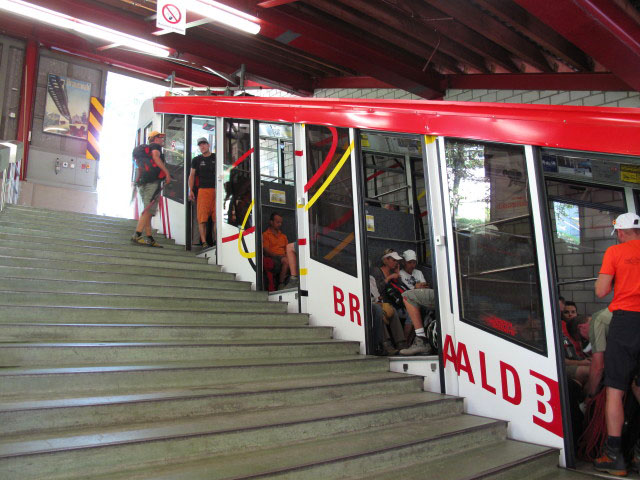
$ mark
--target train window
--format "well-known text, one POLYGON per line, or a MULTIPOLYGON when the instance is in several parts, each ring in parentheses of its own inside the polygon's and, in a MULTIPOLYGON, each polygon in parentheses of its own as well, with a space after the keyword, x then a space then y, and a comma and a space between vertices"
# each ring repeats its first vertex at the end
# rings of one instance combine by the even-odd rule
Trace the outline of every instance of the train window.
POLYGON ((624 193, 621 189, 597 185, 580 184, 547 178, 546 182, 555 255, 558 287, 562 296, 575 302, 579 313, 590 315, 603 308, 609 303, 610 298, 598 299, 594 293, 594 282, 598 274, 605 250, 610 246, 616 244, 616 238, 611 236, 611 225, 616 216, 626 211, 624 193))
POLYGON ((164 196, 180 203, 184 203, 184 167, 185 145, 185 115, 170 115, 164 115, 164 132, 166 136, 164 149, 165 163, 173 181, 164 187, 164 196))
POLYGON ((453 223, 460 295, 461 320, 546 355, 546 346, 540 288, 535 257, 535 246, 523 147, 451 139, 446 141, 446 153, 449 193, 453 223))
POLYGON ((307 168, 308 180, 304 188, 308 193, 308 202, 306 206, 309 215, 310 235, 309 241, 311 258, 351 275, 357 276, 354 211, 350 152, 352 148, 349 136, 349 129, 307 125, 306 131, 307 168))
POLYGON ((252 202, 251 171, 251 147, 250 122, 246 120, 237 120, 225 119, 224 124, 224 179, 225 195, 223 208, 224 221, 229 224, 237 226, 246 228, 252 225, 251 214, 247 215, 252 202))

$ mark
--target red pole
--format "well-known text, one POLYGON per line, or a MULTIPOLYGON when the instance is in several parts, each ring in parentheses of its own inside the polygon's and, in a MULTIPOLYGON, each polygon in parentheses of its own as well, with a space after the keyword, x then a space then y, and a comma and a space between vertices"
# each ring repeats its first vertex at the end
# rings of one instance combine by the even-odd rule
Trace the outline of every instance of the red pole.
POLYGON ((20 171, 20 180, 25 180, 27 170, 29 145, 35 99, 35 95, 37 79, 38 57, 38 45, 35 40, 29 39, 27 43, 22 75, 21 95, 20 102, 18 127, 17 136, 17 140, 23 142, 24 148, 24 153, 23 160, 20 171))

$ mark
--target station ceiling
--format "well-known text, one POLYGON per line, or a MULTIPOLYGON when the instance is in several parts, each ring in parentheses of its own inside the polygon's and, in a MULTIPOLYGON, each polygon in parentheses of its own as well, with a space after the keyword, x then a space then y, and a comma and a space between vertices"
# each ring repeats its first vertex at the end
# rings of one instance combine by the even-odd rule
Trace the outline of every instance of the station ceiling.
POLYGON ((223 0, 219 2, 254 16, 261 27, 259 35, 249 35, 213 22, 201 24, 196 16, 186 21, 196 23, 183 35, 172 33, 159 35, 155 26, 156 0, 31 0, 34 4, 163 44, 173 51, 169 58, 153 57, 25 18, 3 13, 0 17, 0 30, 9 35, 33 39, 47 47, 158 78, 166 78, 174 72, 176 85, 220 87, 239 85, 278 88, 299 95, 310 95, 317 88, 400 88, 427 99, 442 98, 447 88, 566 90, 640 90, 640 0, 223 0))

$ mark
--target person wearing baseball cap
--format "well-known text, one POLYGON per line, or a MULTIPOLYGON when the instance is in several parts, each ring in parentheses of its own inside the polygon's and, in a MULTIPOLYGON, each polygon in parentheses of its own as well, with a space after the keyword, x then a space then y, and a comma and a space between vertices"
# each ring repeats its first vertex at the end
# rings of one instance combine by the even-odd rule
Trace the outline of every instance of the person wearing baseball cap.
POLYGON ((415 288, 426 288, 427 286, 426 280, 422 272, 416 268, 417 264, 417 257, 415 251, 411 250, 404 251, 402 256, 404 260, 403 268, 399 271, 402 282, 411 290, 415 288))
POLYGON ((215 243, 216 233, 216 192, 215 188, 216 184, 216 166, 215 155, 211 152, 209 142, 206 137, 199 137, 197 143, 201 154, 193 158, 191 162, 191 168, 188 181, 189 191, 188 197, 191 202, 196 201, 197 209, 197 218, 200 237, 203 249, 213 246, 207 242, 207 223, 210 216, 213 224, 213 229, 212 236, 215 243))
MULTIPOLYGON (((601 456, 594 461, 594 467, 598 470, 617 475, 627 475, 627 467, 622 451, 621 436, 624 419, 623 397, 632 380, 633 373, 640 361, 640 217, 633 213, 625 213, 615 218, 613 233, 617 234, 619 244, 611 246, 606 250, 595 288, 596 295, 600 298, 606 297, 613 289, 614 297, 608 308, 612 313, 605 353, 604 384, 606 388, 606 398, 605 415, 608 435, 601 456)), ((640 442, 634 448, 633 464, 636 469, 640 466, 640 442)), ((640 385, 637 378, 635 391, 640 385)))
POLYGON ((154 141, 158 138, 162 138, 163 143, 166 136, 166 134, 155 130, 148 134, 148 139, 149 143, 156 142, 154 141))

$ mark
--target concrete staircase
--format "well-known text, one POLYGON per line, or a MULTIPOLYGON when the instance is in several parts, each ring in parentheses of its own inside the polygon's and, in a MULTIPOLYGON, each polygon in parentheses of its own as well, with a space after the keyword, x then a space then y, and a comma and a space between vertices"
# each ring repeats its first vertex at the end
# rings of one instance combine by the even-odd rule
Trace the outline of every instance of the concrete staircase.
POLYGON ((387 359, 359 355, 357 343, 332 340, 330 328, 309 327, 306 314, 286 314, 286 305, 267 301, 266 293, 251 291, 249 286, 162 239, 163 250, 130 244, 134 221, 10 206, 0 216, 0 479, 144 478, 181 479, 240 479, 267 478, 316 479, 345 478, 378 479, 573 478, 574 473, 557 469, 557 451, 506 439, 506 422, 462 414, 462 399, 423 392, 421 378, 389 373, 387 359))

